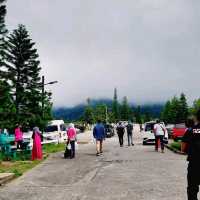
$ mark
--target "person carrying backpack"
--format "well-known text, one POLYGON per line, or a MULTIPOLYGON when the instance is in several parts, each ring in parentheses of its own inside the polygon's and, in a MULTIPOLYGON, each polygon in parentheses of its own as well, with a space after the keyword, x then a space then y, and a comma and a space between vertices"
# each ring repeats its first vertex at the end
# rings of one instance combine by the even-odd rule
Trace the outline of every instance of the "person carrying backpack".
POLYGON ((155 151, 158 151, 159 144, 159 140, 160 142, 162 153, 164 153, 164 139, 166 131, 165 126, 164 128, 163 124, 160 123, 160 120, 156 120, 156 124, 154 126, 155 142, 155 151))
POLYGON ((117 130, 117 132, 119 140, 120 147, 123 147, 124 138, 125 128, 122 123, 123 122, 119 122, 119 123, 116 130, 117 130))
POLYGON ((129 147, 130 145, 134 146, 133 141, 133 123, 132 125, 131 121, 129 121, 127 127, 126 126, 127 131, 128 145, 129 147))

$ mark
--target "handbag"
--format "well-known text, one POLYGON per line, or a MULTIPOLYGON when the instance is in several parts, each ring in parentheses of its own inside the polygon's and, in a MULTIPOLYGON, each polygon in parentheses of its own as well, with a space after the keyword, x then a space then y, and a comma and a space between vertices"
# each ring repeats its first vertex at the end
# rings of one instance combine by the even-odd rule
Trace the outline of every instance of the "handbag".
POLYGON ((65 159, 70 157, 71 155, 71 145, 68 144, 66 147, 64 154, 64 157, 65 159), (70 147, 69 148, 69 146, 70 146, 70 147))

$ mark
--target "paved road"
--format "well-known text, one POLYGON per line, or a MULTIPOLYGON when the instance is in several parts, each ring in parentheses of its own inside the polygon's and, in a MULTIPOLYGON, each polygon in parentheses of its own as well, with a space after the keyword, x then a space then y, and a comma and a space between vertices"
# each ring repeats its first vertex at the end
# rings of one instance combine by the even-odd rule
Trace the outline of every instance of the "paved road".
POLYGON ((141 146, 141 139, 138 135, 135 139, 137 144, 133 147, 126 147, 120 148, 117 142, 117 138, 108 139, 106 142, 104 156, 100 157, 95 157, 94 152, 95 148, 93 144, 85 145, 80 145, 78 154, 75 160, 64 160, 61 153, 56 154, 34 169, 15 181, 0 189, 0 200, 102 200, 156 200, 186 200, 186 165, 185 156, 175 154, 167 150, 165 154, 158 153, 154 152, 152 146, 141 146))

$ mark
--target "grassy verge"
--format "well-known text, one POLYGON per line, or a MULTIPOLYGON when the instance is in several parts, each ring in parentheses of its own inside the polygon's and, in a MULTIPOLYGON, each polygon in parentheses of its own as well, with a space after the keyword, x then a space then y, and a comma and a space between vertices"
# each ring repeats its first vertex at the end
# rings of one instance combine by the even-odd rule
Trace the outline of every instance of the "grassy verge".
MULTIPOLYGON (((0 152, 0 173, 14 173, 16 178, 22 175, 27 171, 33 168, 37 165, 43 161, 31 161, 30 159, 30 155, 28 159, 26 160, 21 161, 20 162, 19 157, 15 160, 8 161, 4 162, 3 160, 3 156, 0 152)), ((63 151, 65 148, 65 144, 45 144, 44 146, 43 144, 43 149, 44 159, 48 157, 49 154, 63 151)))
POLYGON ((170 147, 175 150, 181 151, 181 142, 174 142, 170 144, 170 147))

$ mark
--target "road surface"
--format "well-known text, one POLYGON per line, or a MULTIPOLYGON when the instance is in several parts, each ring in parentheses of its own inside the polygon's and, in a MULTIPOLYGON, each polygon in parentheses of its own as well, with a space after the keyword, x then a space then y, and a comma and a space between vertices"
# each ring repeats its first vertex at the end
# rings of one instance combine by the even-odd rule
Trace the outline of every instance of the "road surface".
POLYGON ((154 152, 153 146, 142 146, 141 141, 141 137, 139 133, 135 133, 135 147, 129 147, 125 146, 122 148, 119 147, 117 138, 108 139, 105 144, 104 155, 100 157, 95 157, 95 148, 94 144, 80 145, 76 159, 72 160, 63 160, 62 153, 54 154, 47 160, 23 176, 4 187, 0 188, 0 200, 102 200, 186 200, 186 171, 187 165, 185 156, 174 154, 167 149, 165 154, 154 152))

